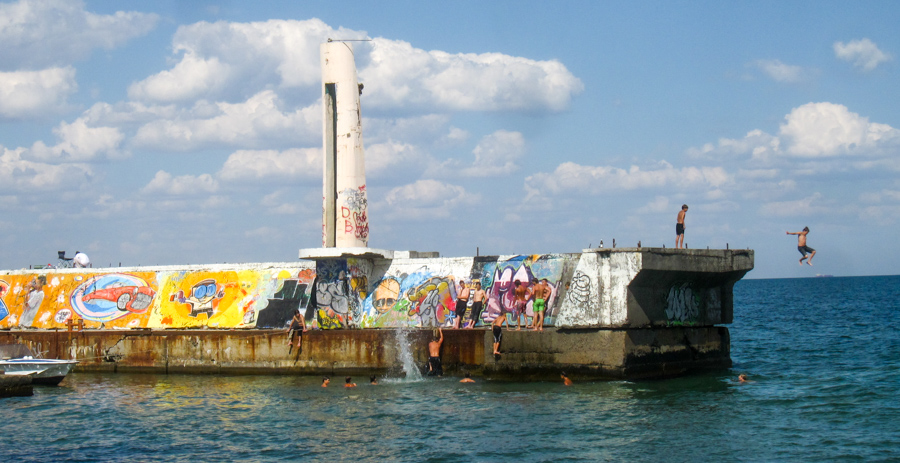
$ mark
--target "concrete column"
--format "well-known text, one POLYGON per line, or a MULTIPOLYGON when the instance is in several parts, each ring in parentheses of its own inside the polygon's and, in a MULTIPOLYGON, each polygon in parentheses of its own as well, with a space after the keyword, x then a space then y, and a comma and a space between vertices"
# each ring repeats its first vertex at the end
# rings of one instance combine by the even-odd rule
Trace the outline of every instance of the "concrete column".
POLYGON ((368 246, 367 200, 360 109, 360 96, 362 89, 358 82, 352 46, 346 42, 329 42, 320 46, 323 83, 324 129, 323 247, 353 248, 368 246))

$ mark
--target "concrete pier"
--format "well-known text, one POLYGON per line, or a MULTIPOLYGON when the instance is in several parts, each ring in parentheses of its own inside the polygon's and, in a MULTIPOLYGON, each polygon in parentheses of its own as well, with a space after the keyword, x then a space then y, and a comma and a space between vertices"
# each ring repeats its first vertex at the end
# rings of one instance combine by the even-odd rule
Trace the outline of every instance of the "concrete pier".
MULTIPOLYGON (((284 331, 173 330, 137 330, 133 331, 91 330, 72 334, 59 331, 0 332, 0 343, 23 342, 45 351, 49 357, 79 359, 76 371, 177 374, 214 374, 381 375, 404 376, 401 342, 407 341, 414 362, 421 367, 427 360, 425 348, 432 335, 432 330, 412 330, 400 342, 392 329, 311 331, 305 336, 302 352, 288 353, 284 331)), ((492 335, 489 330, 445 330, 442 357, 446 374, 460 374, 467 372, 488 377, 524 380, 553 379, 563 370, 573 377, 599 379, 634 379, 676 376, 695 371, 731 367, 727 329, 722 327, 680 328, 630 330, 590 329, 570 330, 550 329, 543 332, 504 330, 501 359, 491 356, 492 335)))
POLYGON ((350 258, 337 251, 327 261, 210 266, 21 271, 0 272, 0 343, 25 342, 45 356, 80 360, 77 371, 185 373, 346 374, 402 374, 403 352, 411 352, 412 360, 420 365, 426 361, 425 346, 435 329, 453 324, 456 282, 479 283, 488 291, 488 303, 477 319, 476 330, 444 330, 443 362, 448 373, 467 371, 486 376, 522 379, 554 378, 562 369, 579 378, 630 379, 673 376, 710 368, 728 368, 731 364, 728 325, 733 317, 732 285, 754 266, 752 250, 690 250, 620 248, 585 250, 581 253, 443 258, 427 254, 383 251, 350 258), (513 310, 510 289, 514 280, 547 279, 553 290, 547 311, 545 332, 503 330, 502 358, 493 358, 490 322, 501 313, 513 310), (298 308, 313 329, 305 334, 303 352, 288 354, 284 328, 298 308), (32 282, 42 276, 45 281, 37 308, 29 306, 32 282))

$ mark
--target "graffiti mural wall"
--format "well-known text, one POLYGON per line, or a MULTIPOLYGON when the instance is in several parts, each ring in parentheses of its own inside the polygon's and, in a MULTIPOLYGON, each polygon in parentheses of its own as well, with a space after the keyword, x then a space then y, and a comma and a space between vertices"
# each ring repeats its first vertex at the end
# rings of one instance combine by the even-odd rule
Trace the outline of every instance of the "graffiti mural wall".
MULTIPOLYGON (((459 283, 463 282, 470 290, 474 290, 477 282, 487 295, 482 312, 474 315, 475 327, 489 324, 501 313, 507 313, 513 324, 518 316, 524 326, 534 317, 531 300, 526 307, 524 313, 516 313, 512 288, 516 279, 527 288, 531 288, 534 279, 546 279, 553 292, 547 304, 545 326, 552 326, 559 308, 557 301, 561 284, 566 274, 574 268, 578 256, 566 255, 531 255, 526 256, 444 259, 434 259, 424 264, 420 261, 405 263, 395 260, 382 278, 374 284, 374 291, 364 302, 364 327, 443 327, 454 325, 456 315, 455 310, 459 283)), ((470 296, 463 320, 471 320, 474 298, 470 296)))
POLYGON ((232 269, 158 270, 122 271, 103 273, 50 270, 42 273, 13 273, 0 275, 0 328, 66 329, 69 320, 83 320, 86 328, 122 329, 135 328, 283 328, 297 309, 306 312, 315 271, 311 263, 301 267, 232 269))
MULTIPOLYGON (((283 329, 298 310, 304 314, 308 326, 315 329, 449 327, 484 327, 505 312, 511 325, 527 326, 535 317, 531 299, 519 313, 514 300, 516 280, 529 291, 538 280, 551 289, 546 305, 545 326, 571 328, 647 326, 652 325, 711 325, 731 322, 731 285, 747 270, 711 272, 678 272, 671 265, 646 269, 640 249, 577 253, 447 258, 397 258, 393 259, 331 258, 288 264, 254 264, 180 268, 95 269, 0 272, 0 329, 66 329, 69 322, 81 320, 87 328, 123 329, 144 328, 283 329), (455 310, 463 286, 471 294, 463 311, 455 310), (484 290, 484 301, 480 308, 473 303, 476 288, 484 290)), ((681 259, 681 254, 656 249, 653 259, 681 259)))

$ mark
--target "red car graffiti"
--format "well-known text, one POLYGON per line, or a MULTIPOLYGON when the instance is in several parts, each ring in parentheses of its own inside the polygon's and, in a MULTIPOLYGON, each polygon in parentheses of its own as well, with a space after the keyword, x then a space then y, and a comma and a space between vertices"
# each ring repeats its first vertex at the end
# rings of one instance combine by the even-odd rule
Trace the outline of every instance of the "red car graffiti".
POLYGON ((153 289, 147 286, 122 286, 95 290, 81 297, 84 302, 89 302, 95 300, 105 300, 115 302, 118 309, 122 311, 129 311, 133 313, 143 313, 150 305, 155 293, 153 289))

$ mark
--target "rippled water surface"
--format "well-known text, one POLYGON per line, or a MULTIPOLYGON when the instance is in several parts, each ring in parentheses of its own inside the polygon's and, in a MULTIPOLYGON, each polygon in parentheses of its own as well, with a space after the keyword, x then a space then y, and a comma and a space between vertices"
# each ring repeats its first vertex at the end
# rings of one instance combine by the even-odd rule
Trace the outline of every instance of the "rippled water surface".
POLYGON ((460 384, 453 378, 420 381, 384 380, 376 387, 357 377, 359 388, 344 389, 337 378, 330 388, 319 388, 320 378, 288 377, 71 374, 59 388, 36 388, 34 397, 0 399, 0 417, 4 431, 0 443, 2 461, 502 461, 898 461, 900 452, 900 276, 740 281, 735 288, 735 322, 731 327, 734 370, 654 382, 579 382, 568 388, 556 382, 518 383, 479 380, 474 384, 460 384), (734 380, 741 371, 754 381, 740 385, 734 380))

